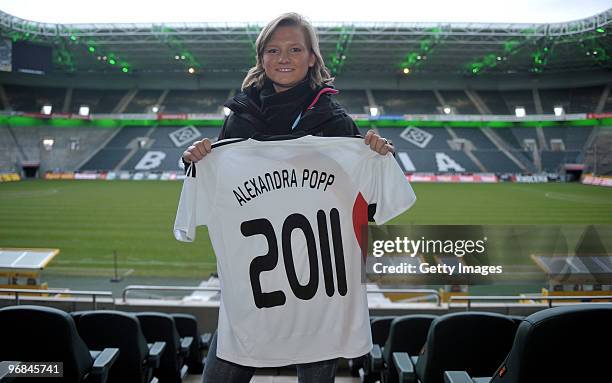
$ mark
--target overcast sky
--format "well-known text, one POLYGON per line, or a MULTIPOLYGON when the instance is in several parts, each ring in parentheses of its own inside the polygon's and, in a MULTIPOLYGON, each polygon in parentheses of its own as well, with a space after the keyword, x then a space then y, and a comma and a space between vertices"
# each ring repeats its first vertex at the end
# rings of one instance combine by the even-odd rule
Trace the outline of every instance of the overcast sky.
POLYGON ((15 16, 30 20, 55 23, 65 23, 196 22, 266 22, 282 12, 293 11, 301 13, 314 22, 336 21, 341 22, 361 21, 434 22, 488 22, 541 23, 571 21, 591 16, 612 7, 612 0, 463 0, 445 1, 441 0, 399 1, 382 0, 368 1, 311 0, 284 6, 277 1, 253 0, 206 1, 202 0, 143 1, 109 0, 84 1, 66 0, 0 0, 0 10, 15 16))

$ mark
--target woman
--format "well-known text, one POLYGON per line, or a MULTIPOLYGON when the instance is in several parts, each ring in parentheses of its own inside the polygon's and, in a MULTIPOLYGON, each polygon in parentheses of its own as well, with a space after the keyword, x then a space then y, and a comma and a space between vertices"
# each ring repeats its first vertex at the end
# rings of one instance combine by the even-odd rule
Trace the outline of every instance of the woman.
MULTIPOLYGON (((333 80, 324 64, 314 28, 299 14, 289 13, 277 17, 264 28, 256 41, 257 54, 255 67, 250 69, 242 84, 242 91, 225 104, 231 111, 225 122, 218 138, 249 138, 264 135, 280 135, 289 134, 298 135, 309 134, 325 136, 351 136, 359 134, 358 128, 342 107, 330 97, 338 91, 331 87, 333 80)), ((211 141, 207 138, 196 142, 183 153, 183 159, 187 162, 195 162, 200 160, 211 151, 211 141)), ((388 141, 370 130, 365 137, 364 143, 382 155, 394 150, 388 141)))
MULTIPOLYGON (((252 138, 283 135, 294 136, 312 135, 329 136, 354 136, 360 134, 354 122, 340 105, 330 96, 338 92, 331 87, 333 80, 325 66, 314 29, 300 14, 288 13, 276 18, 263 29, 256 41, 256 64, 248 73, 243 82, 241 92, 225 104, 231 111, 224 124, 218 139, 237 138, 252 138)), ((203 382, 249 382, 255 371, 253 367, 239 365, 216 358, 216 336, 211 343, 203 376, 203 382)), ((322 383, 334 381, 337 359, 298 365, 298 382, 313 382, 322 383)), ((190 146, 182 155, 185 163, 198 161, 211 152, 211 140, 203 139, 190 146)), ((383 156, 393 149, 389 142, 370 130, 366 135, 364 143, 383 156)))

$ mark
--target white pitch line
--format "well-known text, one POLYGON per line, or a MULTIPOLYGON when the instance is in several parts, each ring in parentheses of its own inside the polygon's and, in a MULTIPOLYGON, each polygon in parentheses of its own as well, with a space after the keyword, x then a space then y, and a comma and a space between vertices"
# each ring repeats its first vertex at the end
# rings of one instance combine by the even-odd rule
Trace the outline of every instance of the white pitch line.
POLYGON ((135 270, 134 269, 130 269, 126 271, 122 276, 122 278, 124 278, 132 274, 135 270))

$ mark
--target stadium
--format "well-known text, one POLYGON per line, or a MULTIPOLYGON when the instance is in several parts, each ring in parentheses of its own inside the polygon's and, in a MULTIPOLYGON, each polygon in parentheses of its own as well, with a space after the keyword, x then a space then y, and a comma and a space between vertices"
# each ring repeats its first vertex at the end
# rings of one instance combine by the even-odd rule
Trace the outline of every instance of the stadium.
MULTIPOLYGON (((609 346, 612 304, 612 7, 564 21, 401 21, 402 15, 385 21, 328 21, 321 13, 307 14, 317 32, 322 56, 339 92, 333 96, 354 122, 364 138, 370 129, 393 144, 393 159, 416 194, 414 206, 380 226, 371 223, 355 233, 363 255, 361 282, 365 287, 373 348, 365 355, 340 358, 335 378, 339 382, 487 382, 606 381, 606 360, 592 345, 609 346), (486 257, 473 256, 467 242, 487 247, 486 257)), ((0 381, 26 381, 16 368, 62 360, 63 378, 48 372, 53 381, 148 382, 200 382, 210 341, 223 315, 218 243, 211 223, 197 225, 195 243, 180 242, 173 232, 180 198, 198 166, 186 169, 181 157, 194 142, 207 138, 216 143, 231 111, 225 104, 241 92, 242 80, 256 63, 257 37, 269 20, 282 11, 269 13, 262 21, 161 21, 81 22, 36 21, 0 8, 0 339, 0 381)), ((341 292, 333 213, 314 213, 325 233, 312 240, 321 249, 321 282, 317 294, 325 295, 328 275, 322 247, 336 256, 333 271, 341 292)), ((258 369, 251 382, 296 382, 295 362, 258 369)), ((287 252, 292 253, 290 229, 288 251, 280 235, 276 261, 287 266, 287 252)), ((214 221, 224 220, 222 210, 214 221)))

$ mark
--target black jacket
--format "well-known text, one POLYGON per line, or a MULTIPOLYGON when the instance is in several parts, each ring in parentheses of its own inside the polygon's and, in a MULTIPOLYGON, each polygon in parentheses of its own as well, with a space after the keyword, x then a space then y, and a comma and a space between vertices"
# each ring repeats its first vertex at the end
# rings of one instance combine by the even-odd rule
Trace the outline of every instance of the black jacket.
POLYGON ((349 117, 344 108, 333 99, 331 95, 338 92, 334 89, 325 85, 314 90, 309 87, 307 80, 293 88, 281 93, 275 93, 269 81, 260 91, 253 86, 238 94, 223 105, 232 110, 224 123, 218 139, 235 138, 256 138, 266 136, 280 136, 284 135, 297 136, 307 135, 330 136, 353 136, 361 134, 354 121, 349 117), (302 116, 293 130, 292 126, 298 117, 302 116))

